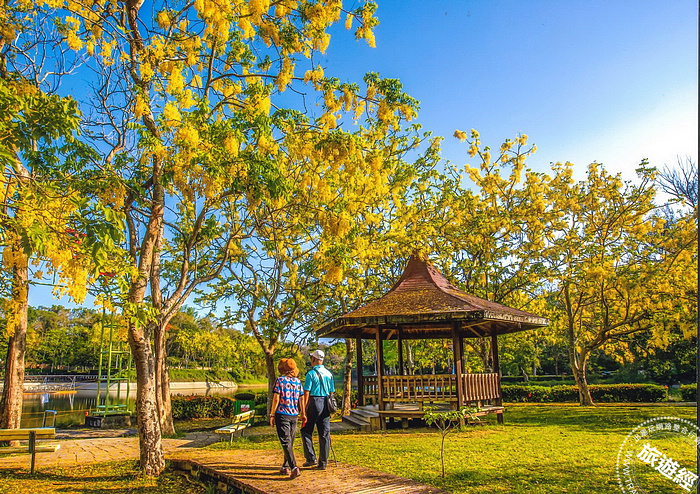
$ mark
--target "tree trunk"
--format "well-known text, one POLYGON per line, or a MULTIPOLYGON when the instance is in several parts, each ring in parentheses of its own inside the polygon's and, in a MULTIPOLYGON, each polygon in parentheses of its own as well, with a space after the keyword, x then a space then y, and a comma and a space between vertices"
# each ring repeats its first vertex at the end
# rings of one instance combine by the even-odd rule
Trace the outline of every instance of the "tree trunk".
POLYGON ((161 373, 159 374, 161 377, 161 395, 162 399, 160 411, 161 423, 161 434, 172 435, 176 433, 173 420, 171 395, 170 391, 169 368, 166 357, 164 358, 161 373))
POLYGON ((9 337, 5 367, 4 385, 0 404, 0 429, 15 429, 21 427, 21 419, 23 400, 23 386, 25 370, 25 361, 28 309, 28 260, 18 242, 13 242, 8 248, 13 249, 12 256, 13 260, 12 271, 12 297, 7 314, 7 333, 9 337))
POLYGON ((129 328, 129 343, 131 347, 135 365, 137 378, 137 391, 136 404, 140 449, 140 462, 141 468, 146 475, 155 476, 159 475, 165 468, 159 417, 157 405, 154 356, 150 346, 150 332, 141 327, 136 322, 131 322, 129 328))
POLYGON ((564 285, 563 292, 567 317, 567 326, 566 331, 568 349, 569 363, 572 370, 579 393, 580 406, 594 406, 586 376, 587 361, 589 356, 588 352, 584 350, 578 352, 576 345, 575 318, 568 285, 564 285))
POLYGON ((406 348, 407 358, 406 365, 408 370, 408 374, 411 375, 415 375, 415 366, 412 345, 407 340, 406 344, 406 348))
POLYGON ((571 366, 579 394, 579 401, 581 406, 594 406, 587 379, 586 373, 588 356, 586 354, 579 356, 578 362, 572 362, 571 366))
POLYGON ((442 473, 442 477, 445 478, 445 472, 444 451, 444 446, 446 435, 446 430, 441 430, 442 434, 441 443, 441 450, 440 454, 441 458, 442 473))
POLYGON ((523 376, 524 382, 528 382, 529 381, 529 377, 525 368, 521 366, 520 369, 523 376))
POLYGON ((268 382, 267 416, 270 417, 274 386, 276 381, 277 375, 276 369, 274 363, 274 346, 271 350, 269 347, 265 350, 265 359, 268 382))
POLYGON ((155 374, 157 406, 160 426, 162 435, 171 436, 175 434, 175 430, 172 415, 172 405, 170 393, 170 384, 165 343, 167 335, 166 325, 160 323, 154 329, 155 374))
MULTIPOLYGON (((154 307, 159 313, 158 321, 153 324, 155 363, 156 400, 161 434, 171 436, 175 434, 175 430, 172 415, 172 407, 170 395, 170 385, 168 369, 166 344, 167 338, 167 328, 172 316, 163 315, 166 310, 164 306, 160 282, 161 273, 160 271, 161 253, 163 238, 163 223, 161 220, 152 255, 152 261, 150 275, 151 296, 154 307)), ((170 314, 174 313, 171 309, 170 314)))
POLYGON ((346 349, 346 354, 344 362, 344 385, 342 402, 341 413, 343 415, 349 415, 352 407, 352 379, 353 357, 355 350, 355 340, 349 339, 345 339, 346 349))
MULTIPOLYGON (((152 329, 158 323, 153 321, 143 324, 131 315, 128 337, 136 370, 137 384, 136 410, 138 423, 140 456, 140 468, 146 475, 153 476, 161 475, 165 467, 160 423, 158 410, 155 359, 151 345, 152 329)), ((130 306, 138 309, 144 302, 148 282, 151 278, 154 259, 154 252, 158 247, 159 237, 163 227, 165 191, 160 181, 163 166, 160 160, 154 159, 153 166, 154 187, 149 220, 138 253, 138 275, 132 281, 127 300, 130 306)))
POLYGON ((473 339, 471 344, 472 348, 479 357, 481 361, 483 366, 484 372, 495 372, 492 358, 493 356, 491 349, 490 341, 487 341, 484 337, 473 339))

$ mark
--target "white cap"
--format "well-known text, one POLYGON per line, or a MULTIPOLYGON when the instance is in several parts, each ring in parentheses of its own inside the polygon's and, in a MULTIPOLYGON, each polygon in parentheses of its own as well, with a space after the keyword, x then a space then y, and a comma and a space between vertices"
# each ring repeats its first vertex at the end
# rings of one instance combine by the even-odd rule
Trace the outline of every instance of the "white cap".
POLYGON ((311 353, 311 356, 321 361, 323 361, 325 357, 325 355, 323 351, 318 349, 311 353))

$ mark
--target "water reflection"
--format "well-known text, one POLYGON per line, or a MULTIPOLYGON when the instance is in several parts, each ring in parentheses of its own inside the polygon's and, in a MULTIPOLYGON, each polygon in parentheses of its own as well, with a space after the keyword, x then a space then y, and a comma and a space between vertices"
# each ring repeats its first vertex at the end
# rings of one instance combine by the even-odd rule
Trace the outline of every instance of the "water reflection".
MULTIPOLYGON (((57 410, 56 427, 65 427, 84 424, 84 417, 96 408, 96 389, 84 389, 71 392, 29 393, 24 394, 24 400, 21 426, 25 428, 42 426, 44 410, 57 410)), ((248 388, 244 387, 234 388, 205 388, 181 389, 172 390, 172 395, 215 395, 232 397, 238 393, 246 391, 256 391, 264 389, 264 387, 248 388)), ((134 404, 134 399, 136 395, 135 386, 131 386, 128 398, 123 388, 118 395, 116 389, 110 391, 109 405, 123 404, 133 410, 134 404)), ((104 404, 105 396, 104 389, 101 395, 100 405, 104 404)))

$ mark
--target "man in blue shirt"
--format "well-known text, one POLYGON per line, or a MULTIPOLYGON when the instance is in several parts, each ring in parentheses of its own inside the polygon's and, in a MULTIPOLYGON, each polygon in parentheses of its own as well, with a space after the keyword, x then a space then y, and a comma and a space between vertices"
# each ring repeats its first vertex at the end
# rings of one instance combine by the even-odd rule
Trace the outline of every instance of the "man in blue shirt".
POLYGON ((311 355, 311 361, 312 369, 306 374, 304 386, 304 394, 307 420, 301 430, 302 442, 306 461, 303 466, 307 467, 317 465, 318 469, 322 470, 326 469, 330 446, 330 415, 327 405, 326 396, 334 391, 333 375, 323 365, 325 354, 320 350, 315 350, 311 355), (318 462, 315 452, 312 439, 314 427, 318 427, 319 441, 319 451, 318 462))

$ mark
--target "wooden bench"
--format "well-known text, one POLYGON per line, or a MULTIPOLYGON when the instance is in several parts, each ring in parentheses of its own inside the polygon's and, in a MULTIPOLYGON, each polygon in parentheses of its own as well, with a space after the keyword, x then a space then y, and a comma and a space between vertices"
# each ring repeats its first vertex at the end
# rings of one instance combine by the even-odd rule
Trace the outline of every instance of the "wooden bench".
POLYGON ((45 428, 17 429, 0 429, 0 442, 21 441, 28 441, 28 444, 24 446, 18 446, 0 447, 0 453, 31 453, 31 473, 33 474, 35 470, 35 454, 41 452, 54 452, 60 448, 60 444, 44 444, 38 445, 36 441, 40 440, 55 439, 55 428, 43 427, 45 428))
POLYGON ((221 435, 230 434, 230 442, 232 442, 235 434, 240 431, 242 438, 244 430, 252 425, 255 414, 255 410, 250 410, 250 411, 238 414, 233 417, 231 424, 220 428, 215 431, 218 434, 223 434, 221 435))

